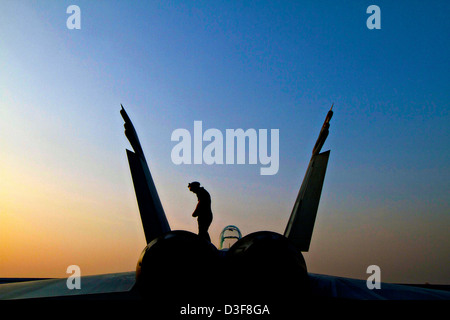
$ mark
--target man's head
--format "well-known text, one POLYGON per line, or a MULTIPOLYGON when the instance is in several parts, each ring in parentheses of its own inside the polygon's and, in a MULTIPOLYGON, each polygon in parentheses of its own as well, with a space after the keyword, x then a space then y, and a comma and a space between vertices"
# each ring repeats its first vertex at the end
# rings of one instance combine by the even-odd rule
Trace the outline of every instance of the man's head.
POLYGON ((196 181, 190 183, 189 182, 188 187, 191 192, 197 193, 195 192, 198 191, 200 187, 200 183, 196 181))

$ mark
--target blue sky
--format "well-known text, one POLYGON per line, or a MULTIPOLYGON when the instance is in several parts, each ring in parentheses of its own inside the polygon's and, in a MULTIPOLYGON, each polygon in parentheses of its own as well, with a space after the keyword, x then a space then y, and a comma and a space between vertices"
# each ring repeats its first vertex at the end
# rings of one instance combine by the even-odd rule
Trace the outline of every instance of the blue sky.
MULTIPOLYGON (((71 251, 59 267, 42 266, 42 271, 23 270, 23 276, 54 276, 66 265, 78 264, 89 273, 125 271, 133 269, 144 242, 124 149, 130 147, 123 133, 120 104, 124 105, 136 127, 171 226, 196 232, 196 221, 189 216, 197 200, 186 188, 188 182, 198 180, 211 192, 215 217, 210 234, 216 245, 223 226, 236 224, 244 234, 264 229, 283 232, 325 115, 333 102, 335 112, 324 150, 332 150, 310 252, 305 255, 310 272, 365 278, 367 265, 380 265, 383 281, 449 283, 449 150, 450 54, 448 13, 450 6, 446 1, 257 1, 136 2, 118 1, 2 1, 0 28, 0 130, 2 179, 0 205, 5 217, 2 226, 11 230, 26 222, 36 235, 46 233, 41 245, 52 246, 58 241, 71 251), (173 165, 170 155, 175 143, 169 140, 174 129, 185 128, 193 133, 194 120, 202 120, 204 129, 280 129, 280 169, 275 176, 260 176, 259 165, 173 165), (88 240, 104 234, 89 254, 101 252, 107 240, 122 248, 121 257, 104 255, 113 262, 84 265, 84 247, 70 240, 74 237, 88 240), (81 30, 68 30, 66 8, 73 3, 81 8, 81 30), (366 8, 373 3, 381 8, 381 30, 368 30, 366 8)), ((11 232, 4 241, 11 250, 3 249, 10 269, 1 270, 5 275, 25 253, 11 249, 26 238, 19 232, 11 232)), ((47 259, 45 251, 34 262, 47 259)))

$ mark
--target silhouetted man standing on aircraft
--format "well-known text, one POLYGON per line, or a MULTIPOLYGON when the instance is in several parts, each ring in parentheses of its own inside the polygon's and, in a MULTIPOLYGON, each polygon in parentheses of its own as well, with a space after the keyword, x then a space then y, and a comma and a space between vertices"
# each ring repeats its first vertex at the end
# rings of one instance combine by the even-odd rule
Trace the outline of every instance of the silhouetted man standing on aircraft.
POLYGON ((197 205, 192 215, 194 217, 198 217, 197 222, 198 220, 198 228, 199 230, 198 235, 202 237, 211 242, 210 237, 208 233, 208 229, 212 221, 213 217, 211 207, 211 198, 209 193, 202 187, 200 187, 200 182, 195 181, 188 184, 189 190, 197 195, 198 201, 197 205))

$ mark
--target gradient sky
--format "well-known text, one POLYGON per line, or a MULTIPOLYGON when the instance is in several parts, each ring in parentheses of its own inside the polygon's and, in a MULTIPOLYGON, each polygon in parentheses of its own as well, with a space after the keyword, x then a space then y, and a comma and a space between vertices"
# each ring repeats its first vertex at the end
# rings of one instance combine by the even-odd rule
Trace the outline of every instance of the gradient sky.
POLYGON ((449 123, 450 91, 450 3, 446 1, 136 1, 35 1, 2 0, 0 8, 0 277, 66 277, 66 267, 75 263, 84 275, 134 270, 145 241, 125 152, 130 146, 123 133, 120 103, 124 105, 136 128, 171 227, 197 232, 197 221, 191 217, 197 198, 186 188, 188 181, 199 180, 212 195, 214 218, 209 234, 217 247, 221 229, 230 223, 238 226, 244 235, 261 229, 283 233, 325 115, 334 101, 335 107, 329 137, 323 150, 332 150, 310 250, 304 254, 310 272, 365 279, 368 265, 379 265, 383 282, 433 283, 450 284, 449 123), (280 129, 280 168, 275 176, 260 176, 260 165, 174 165, 170 156, 175 143, 170 140, 173 130, 183 127, 193 133, 194 120, 203 120, 203 129, 280 129), (81 30, 66 29, 67 7, 73 3, 81 8, 81 30), (368 30, 366 8, 373 3, 381 8, 381 30, 368 30))

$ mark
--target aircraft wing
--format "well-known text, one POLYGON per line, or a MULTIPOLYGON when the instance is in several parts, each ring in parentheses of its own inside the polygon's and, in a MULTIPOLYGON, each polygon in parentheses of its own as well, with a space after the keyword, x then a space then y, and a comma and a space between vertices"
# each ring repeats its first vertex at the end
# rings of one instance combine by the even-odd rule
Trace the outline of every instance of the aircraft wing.
POLYGON ((318 298, 327 298, 349 300, 450 300, 450 291, 425 288, 412 285, 406 285, 386 283, 382 282, 379 289, 368 289, 366 280, 353 279, 349 278, 324 275, 309 273, 310 284, 312 292, 312 296, 318 298))
POLYGON ((38 280, 0 284, 0 300, 43 299, 88 299, 131 298, 135 295, 133 289, 135 282, 135 271, 129 272, 87 276, 80 277, 80 289, 69 289, 67 285, 67 279, 65 278, 38 280))
MULTIPOLYGON (((0 284, 0 300, 44 299, 55 300, 104 300, 108 299, 137 300, 142 299, 134 288, 135 280, 135 271, 128 272, 81 277, 81 289, 68 290, 66 283, 67 279, 52 279, 0 284)), ((347 278, 309 273, 312 299, 365 300, 450 300, 450 291, 416 287, 418 286, 385 283, 381 283, 381 289, 368 289, 365 280, 347 278)))

